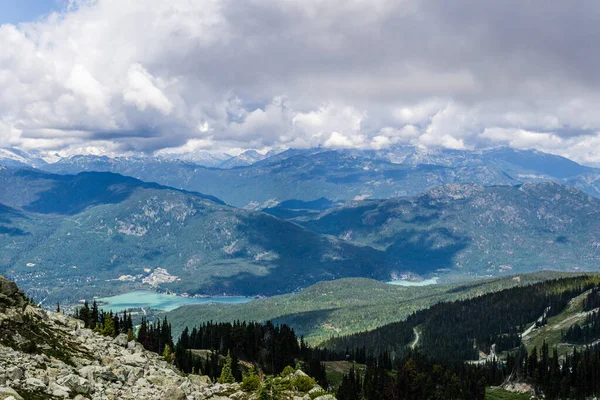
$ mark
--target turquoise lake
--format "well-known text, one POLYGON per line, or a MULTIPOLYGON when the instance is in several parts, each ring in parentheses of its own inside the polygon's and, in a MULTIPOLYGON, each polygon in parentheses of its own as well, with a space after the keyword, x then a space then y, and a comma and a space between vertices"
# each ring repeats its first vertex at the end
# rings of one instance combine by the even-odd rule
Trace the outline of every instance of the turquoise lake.
POLYGON ((133 308, 151 308, 166 311, 170 311, 181 306, 186 305, 215 303, 234 304, 245 303, 253 299, 248 297, 218 297, 196 298, 191 298, 173 295, 161 294, 150 291, 136 291, 115 296, 97 299, 98 302, 102 302, 101 308, 105 310, 111 310, 115 312, 121 311, 133 308))
POLYGON ((389 284, 403 286, 426 286, 433 285, 438 283, 439 278, 435 277, 433 278, 428 279, 421 281, 414 282, 412 281, 401 280, 397 280, 386 282, 389 284))

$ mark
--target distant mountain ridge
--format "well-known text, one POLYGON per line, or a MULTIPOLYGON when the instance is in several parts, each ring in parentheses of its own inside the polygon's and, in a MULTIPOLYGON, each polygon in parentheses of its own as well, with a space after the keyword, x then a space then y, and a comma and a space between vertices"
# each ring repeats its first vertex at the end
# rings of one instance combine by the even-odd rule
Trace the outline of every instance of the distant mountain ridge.
POLYGON ((428 150, 410 146, 399 146, 379 151, 350 149, 334 150, 322 148, 304 149, 290 149, 277 154, 269 153, 262 155, 255 151, 248 151, 220 163, 212 163, 210 167, 202 166, 188 159, 173 157, 129 157, 75 156, 39 167, 50 172, 65 174, 73 174, 84 171, 104 171, 118 173, 169 186, 213 195, 234 206, 255 209, 267 208, 284 201, 294 199, 310 201, 323 197, 333 201, 345 201, 363 198, 390 198, 416 195, 429 188, 450 183, 474 183, 484 185, 513 185, 527 182, 554 181, 575 187, 593 196, 600 197, 600 169, 580 165, 566 158, 536 151, 501 148, 486 150, 428 150))
POLYGON ((176 152, 162 151, 156 152, 154 156, 138 153, 114 157, 104 155, 86 154, 76 154, 68 156, 62 156, 55 154, 41 156, 42 152, 29 152, 15 148, 0 148, 0 165, 15 167, 41 167, 47 164, 73 164, 82 167, 87 163, 94 163, 109 162, 114 158, 123 160, 142 161, 180 161, 206 167, 226 169, 242 166, 247 166, 278 154, 277 150, 272 150, 263 154, 253 149, 247 150, 235 156, 224 153, 214 153, 206 151, 176 152))
POLYGON ((218 169, 202 167, 181 161, 153 160, 138 161, 125 158, 105 159, 93 158, 83 165, 77 160, 48 165, 45 169, 57 173, 76 173, 86 170, 107 171, 135 177, 147 181, 153 181, 165 185, 210 194, 234 206, 261 209, 286 200, 295 199, 310 201, 322 197, 332 200, 348 201, 357 198, 385 198, 415 195, 430 187, 456 182, 477 182, 485 185, 502 184, 512 185, 520 182, 501 171, 486 167, 462 167, 456 168, 432 165, 416 165, 394 164, 386 160, 363 158, 336 151, 327 151, 307 155, 300 154, 271 163, 258 163, 250 166, 230 169, 218 169))

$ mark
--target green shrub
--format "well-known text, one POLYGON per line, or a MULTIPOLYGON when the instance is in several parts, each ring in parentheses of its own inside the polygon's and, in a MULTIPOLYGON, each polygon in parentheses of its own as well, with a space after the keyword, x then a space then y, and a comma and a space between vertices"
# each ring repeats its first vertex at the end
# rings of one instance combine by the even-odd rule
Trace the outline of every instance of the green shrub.
POLYGON ((295 372, 294 368, 290 366, 286 366, 283 370, 280 375, 282 377, 286 377, 290 375, 295 373, 295 372))
POLYGON ((292 385, 299 391, 303 392, 307 392, 313 388, 317 383, 314 379, 308 376, 302 375, 300 375, 292 379, 292 385))
POLYGON ((287 377, 283 378, 281 377, 277 377, 272 380, 272 384, 274 388, 278 391, 283 391, 292 390, 291 378, 287 377))
POLYGON ((314 392, 313 392, 309 394, 310 399, 313 400, 321 396, 325 396, 326 395, 331 394, 333 393, 329 393, 323 390, 318 391, 314 392))
POLYGON ((254 368, 251 368, 248 374, 243 378, 241 386, 243 391, 249 392, 253 392, 257 390, 261 387, 261 381, 259 376, 255 373, 254 368))
POLYGON ((279 400, 281 397, 280 392, 276 386, 273 383, 272 379, 267 379, 265 383, 258 393, 258 400, 279 400))

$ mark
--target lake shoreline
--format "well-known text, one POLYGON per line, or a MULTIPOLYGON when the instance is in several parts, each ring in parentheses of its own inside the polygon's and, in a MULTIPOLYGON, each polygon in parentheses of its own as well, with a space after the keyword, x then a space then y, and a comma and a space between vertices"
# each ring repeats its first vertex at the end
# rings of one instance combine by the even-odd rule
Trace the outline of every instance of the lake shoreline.
POLYGON ((183 296, 175 294, 167 294, 146 290, 139 290, 112 296, 95 299, 101 308, 108 311, 119 312, 126 310, 144 308, 154 309, 162 311, 170 311, 184 305, 189 305, 212 304, 218 303, 223 304, 239 304, 248 302, 255 299, 253 297, 233 296, 209 296, 197 297, 183 296))

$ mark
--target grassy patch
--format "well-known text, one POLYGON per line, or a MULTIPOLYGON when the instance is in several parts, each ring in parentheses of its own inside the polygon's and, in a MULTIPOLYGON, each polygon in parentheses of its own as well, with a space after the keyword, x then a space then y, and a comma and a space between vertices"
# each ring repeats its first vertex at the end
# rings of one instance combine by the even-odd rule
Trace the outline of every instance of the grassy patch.
POLYGON ((548 344, 550 348, 556 347, 559 355, 571 353, 574 345, 561 342, 562 335, 570 326, 583 321, 588 313, 583 312, 583 302, 589 291, 572 299, 564 311, 557 315, 548 319, 548 325, 533 331, 522 340, 529 352, 534 346, 540 349, 544 341, 548 344))
POLYGON ((337 388, 341 383, 343 375, 348 373, 353 364, 357 371, 362 371, 366 368, 365 365, 361 364, 352 363, 347 361, 330 361, 324 363, 326 370, 327 378, 328 382, 332 387, 337 388))

